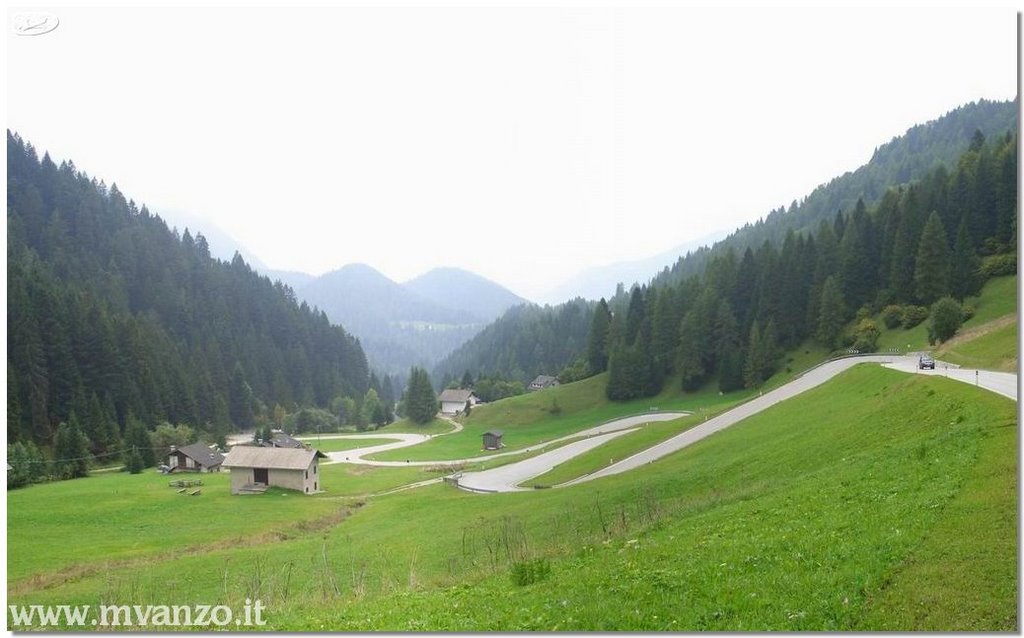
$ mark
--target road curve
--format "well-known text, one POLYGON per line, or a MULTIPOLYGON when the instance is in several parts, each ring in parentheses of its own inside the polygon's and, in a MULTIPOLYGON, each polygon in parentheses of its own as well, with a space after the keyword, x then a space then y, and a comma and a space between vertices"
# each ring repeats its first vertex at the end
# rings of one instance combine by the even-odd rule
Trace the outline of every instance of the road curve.
POLYGON ((938 361, 936 371, 918 371, 916 356, 882 355, 867 355, 830 361, 810 370, 791 382, 743 404, 663 442, 598 471, 562 484, 556 487, 565 487, 631 470, 673 453, 772 406, 824 383, 843 371, 862 363, 879 363, 900 371, 947 376, 952 379, 974 384, 976 379, 981 387, 1017 401, 1017 376, 1012 374, 981 371, 976 375, 974 370, 960 370, 938 361))
MULTIPOLYGON (((363 458, 368 455, 421 443, 433 437, 428 435, 408 434, 384 434, 376 433, 364 435, 336 435, 335 438, 394 438, 403 437, 402 441, 362 448, 326 453, 332 461, 337 462, 389 467, 433 466, 465 464, 484 461, 531 452, 568 440, 593 436, 630 429, 647 422, 669 420, 688 415, 688 412, 665 412, 625 417, 611 421, 574 433, 530 446, 526 448, 461 459, 447 459, 423 461, 382 461, 363 458)), ((432 436, 442 436, 455 433, 457 429, 450 432, 432 436)), ((482 492, 499 490, 482 488, 482 492)), ((523 478, 530 478, 537 474, 532 474, 523 478)))

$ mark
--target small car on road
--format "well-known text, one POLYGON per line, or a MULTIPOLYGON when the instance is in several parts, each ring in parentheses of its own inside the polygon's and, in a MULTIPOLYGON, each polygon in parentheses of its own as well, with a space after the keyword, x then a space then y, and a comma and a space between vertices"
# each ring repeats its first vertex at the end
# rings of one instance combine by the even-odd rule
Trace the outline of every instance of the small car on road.
POLYGON ((932 356, 926 354, 920 356, 918 365, 919 369, 928 369, 935 370, 935 361, 932 356))

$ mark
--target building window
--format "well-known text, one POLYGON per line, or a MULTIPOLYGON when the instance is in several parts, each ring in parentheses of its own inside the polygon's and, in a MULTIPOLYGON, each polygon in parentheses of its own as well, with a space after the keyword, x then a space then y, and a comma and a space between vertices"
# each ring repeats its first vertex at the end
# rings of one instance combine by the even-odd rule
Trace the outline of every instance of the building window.
POLYGON ((308 479, 309 474, 307 470, 305 473, 305 479, 308 479))

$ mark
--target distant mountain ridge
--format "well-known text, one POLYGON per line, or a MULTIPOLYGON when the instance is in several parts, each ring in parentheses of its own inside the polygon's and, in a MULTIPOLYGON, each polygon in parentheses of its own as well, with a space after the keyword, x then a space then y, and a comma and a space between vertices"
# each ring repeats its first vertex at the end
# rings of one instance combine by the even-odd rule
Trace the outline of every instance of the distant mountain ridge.
POLYGON ((387 374, 405 375, 412 365, 429 367, 475 335, 487 324, 501 316, 508 308, 528 302, 500 285, 476 274, 456 268, 437 268, 404 283, 397 283, 367 264, 349 264, 318 277, 294 273, 268 272, 268 276, 280 280, 293 288, 297 298, 323 311, 331 321, 342 325, 361 340, 372 367, 387 374))

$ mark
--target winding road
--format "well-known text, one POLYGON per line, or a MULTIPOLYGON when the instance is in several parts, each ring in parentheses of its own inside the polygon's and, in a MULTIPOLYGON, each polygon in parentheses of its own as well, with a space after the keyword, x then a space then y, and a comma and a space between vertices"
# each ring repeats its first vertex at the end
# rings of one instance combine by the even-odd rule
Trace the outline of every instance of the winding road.
MULTIPOLYGON (((364 458, 375 453, 421 444, 437 436, 444 436, 461 431, 462 427, 453 421, 454 429, 450 432, 434 435, 395 433, 374 433, 358 435, 333 435, 320 438, 370 439, 391 438, 395 442, 337 452, 329 452, 328 456, 335 462, 372 465, 388 467, 454 465, 488 460, 536 451, 567 440, 572 442, 544 453, 492 469, 461 474, 458 478, 458 487, 473 492, 507 492, 528 490, 519 486, 527 480, 545 473, 564 462, 651 422, 677 419, 690 413, 683 412, 660 412, 619 419, 523 449, 457 460, 417 461, 380 461, 364 458)), ((917 370, 917 354, 907 355, 874 355, 858 356, 830 361, 811 369, 792 381, 640 452, 592 473, 556 486, 562 488, 625 472, 653 462, 688 446, 766 409, 820 385, 852 367, 862 363, 875 363, 907 373, 941 376, 978 386, 1016 401, 1018 397, 1018 376, 1010 373, 961 369, 938 360, 935 370, 917 370)), ((438 481, 434 479, 403 487, 403 489, 438 481)))

